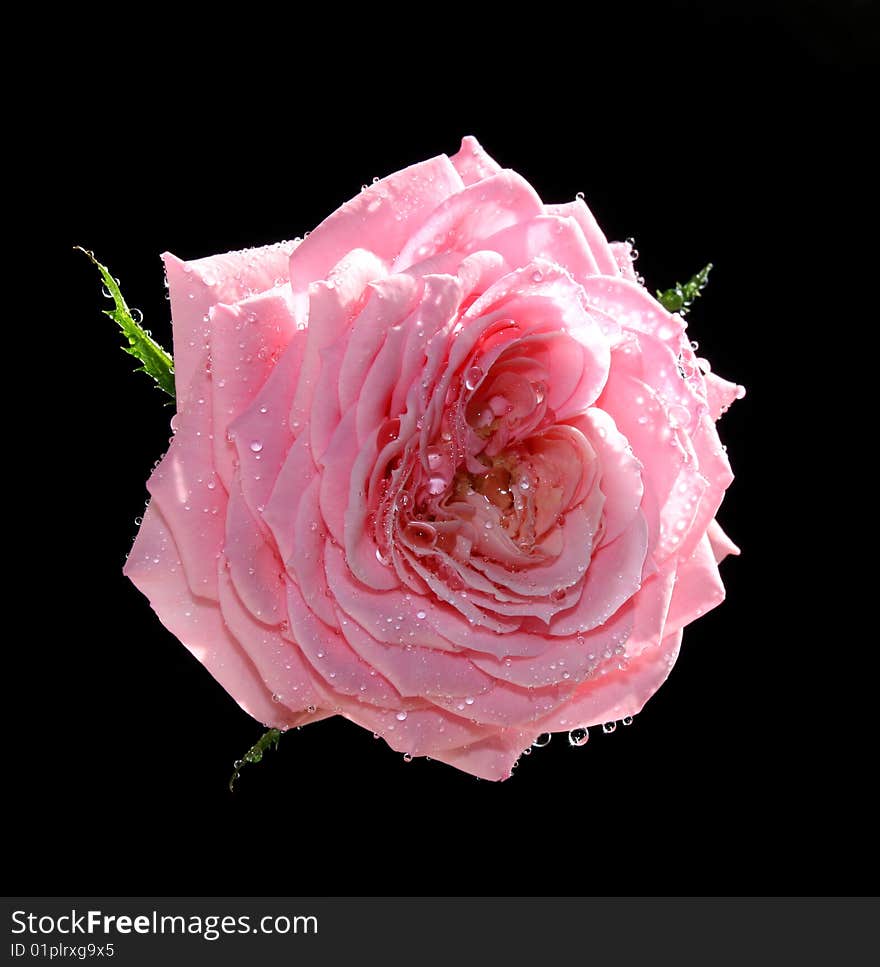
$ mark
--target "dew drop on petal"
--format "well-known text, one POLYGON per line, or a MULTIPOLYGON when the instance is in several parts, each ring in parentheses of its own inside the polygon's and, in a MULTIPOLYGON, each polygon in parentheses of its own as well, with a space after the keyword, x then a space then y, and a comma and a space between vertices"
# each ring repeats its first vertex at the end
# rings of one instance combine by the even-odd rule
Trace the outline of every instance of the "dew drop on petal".
POLYGON ((259 440, 255 440, 250 443, 250 450, 255 453, 259 453, 263 448, 263 443, 259 440))
POLYGON ((477 388, 483 376, 483 372, 479 367, 475 366, 469 369, 466 374, 465 383, 466 388, 471 391, 477 388))
POLYGON ((574 747, 581 747, 586 744, 589 738, 589 731, 585 728, 578 728, 571 730, 568 734, 568 740, 570 745, 574 747))
POLYGON ((397 712, 395 716, 397 720, 402 722, 407 719, 407 711, 402 711, 397 712))
POLYGON ((552 733, 544 733, 539 735, 532 744, 532 747, 540 748, 546 746, 551 741, 552 737, 552 733))
POLYGON ((616 730, 617 724, 615 721, 610 721, 603 724, 602 728, 604 734, 611 734, 616 730))

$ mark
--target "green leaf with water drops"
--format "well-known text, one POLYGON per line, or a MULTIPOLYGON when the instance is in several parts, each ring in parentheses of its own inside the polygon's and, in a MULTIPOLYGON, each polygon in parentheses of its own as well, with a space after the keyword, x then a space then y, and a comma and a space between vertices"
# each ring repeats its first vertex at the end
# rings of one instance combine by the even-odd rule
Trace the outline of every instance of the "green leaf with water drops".
POLYGON ((149 332, 144 330, 127 305, 121 293, 118 283, 107 268, 97 261, 93 253, 77 245, 76 249, 84 253, 97 268, 103 280, 105 291, 114 302, 114 310, 102 310, 119 325, 128 343, 123 350, 142 364, 135 371, 144 372, 154 380, 158 387, 174 399, 175 395, 173 360, 171 355, 153 339, 149 332))
POLYGON ((677 283, 673 288, 666 290, 658 290, 657 295, 658 300, 669 312, 678 312, 684 315, 708 283, 708 276, 714 264, 709 263, 685 284, 677 283))
POLYGON ((255 764, 261 762, 265 752, 270 748, 278 749, 281 733, 278 729, 272 728, 265 732, 261 737, 245 754, 242 759, 238 760, 234 763, 234 771, 229 782, 229 789, 233 792, 234 785, 239 776, 241 769, 247 764, 255 764))

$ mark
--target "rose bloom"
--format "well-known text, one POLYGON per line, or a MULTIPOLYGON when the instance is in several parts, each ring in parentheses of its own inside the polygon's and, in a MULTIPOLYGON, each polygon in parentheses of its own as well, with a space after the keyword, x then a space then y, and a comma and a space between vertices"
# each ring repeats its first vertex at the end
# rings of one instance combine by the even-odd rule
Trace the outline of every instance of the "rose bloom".
POLYGON ((471 137, 456 155, 435 157, 378 181, 338 209, 305 239, 187 262, 165 255, 173 319, 177 398, 174 442, 148 482, 151 500, 125 569, 161 619, 251 716, 281 730, 341 714, 408 756, 429 756, 479 777, 502 780, 540 734, 564 731, 579 744, 587 727, 633 716, 661 684, 677 658, 684 626, 724 599, 717 562, 736 549, 714 519, 732 474, 714 422, 742 390, 714 375, 692 352, 681 317, 666 312, 635 277, 629 244, 608 243, 583 200, 548 206, 522 177, 497 165, 471 137))

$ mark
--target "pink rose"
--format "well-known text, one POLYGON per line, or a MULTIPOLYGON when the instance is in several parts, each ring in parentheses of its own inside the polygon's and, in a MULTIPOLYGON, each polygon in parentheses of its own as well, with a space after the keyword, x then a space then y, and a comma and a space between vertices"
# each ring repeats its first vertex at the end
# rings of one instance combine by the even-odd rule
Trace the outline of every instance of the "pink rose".
POLYGON ((178 411, 172 447, 149 480, 150 504, 125 570, 166 625, 255 719, 281 729, 339 714, 374 732, 400 753, 431 757, 486 779, 506 779, 520 754, 543 732, 570 732, 636 714, 664 680, 677 656, 684 626, 724 599, 717 561, 736 550, 713 518, 733 477, 714 422, 742 390, 712 374, 691 349, 682 319, 665 311, 637 280, 627 244, 608 243, 583 200, 547 206, 516 172, 501 169, 470 137, 458 153, 417 164, 364 189, 303 240, 188 262, 165 255, 173 317, 178 411))

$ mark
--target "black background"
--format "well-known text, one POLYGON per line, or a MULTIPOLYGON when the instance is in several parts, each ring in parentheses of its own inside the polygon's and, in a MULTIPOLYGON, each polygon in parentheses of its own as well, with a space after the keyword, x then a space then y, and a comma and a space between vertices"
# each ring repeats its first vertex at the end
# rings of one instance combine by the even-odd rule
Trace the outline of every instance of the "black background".
POLYGON ((21 402, 20 431, 50 433, 51 448, 26 474, 32 490, 21 576, 27 620, 7 641, 7 809, 11 811, 10 886, 16 892, 265 892, 432 892, 440 877, 451 892, 667 892, 671 889, 819 892, 851 875, 850 836, 862 828, 867 751, 849 717, 862 709, 847 699, 859 669, 835 656, 853 643, 836 640, 820 599, 838 560, 820 549, 826 527, 814 494, 821 487, 827 344, 812 338, 839 304, 840 272, 860 256, 840 219, 859 214, 856 186, 869 119, 877 45, 867 3, 669 4, 659 11, 534 8, 497 14, 486 23, 462 7, 400 14, 374 8, 318 26, 243 11, 185 25, 156 15, 115 30, 96 18, 62 24, 72 39, 52 61, 52 91, 28 102, 51 152, 52 176, 39 175, 42 243, 58 261, 57 275, 35 283, 28 334, 40 344, 21 402), (720 425, 737 477, 719 516, 744 553, 722 565, 729 601, 687 629, 678 666, 632 726, 571 749, 562 735, 522 760, 511 781, 495 785, 419 759, 410 764, 350 722, 330 720, 291 734, 229 793, 231 764, 262 732, 161 625, 120 571, 146 500, 145 480, 168 443, 170 410, 121 353, 91 265, 70 246, 84 244, 110 266, 160 342, 171 345, 159 253, 167 249, 186 259, 301 235, 372 179, 439 152, 452 153, 470 132, 502 163, 520 171, 547 201, 570 200, 581 190, 610 238, 635 237, 648 286, 665 287, 713 260, 710 288, 691 314, 690 332, 717 372, 749 388, 720 425))

